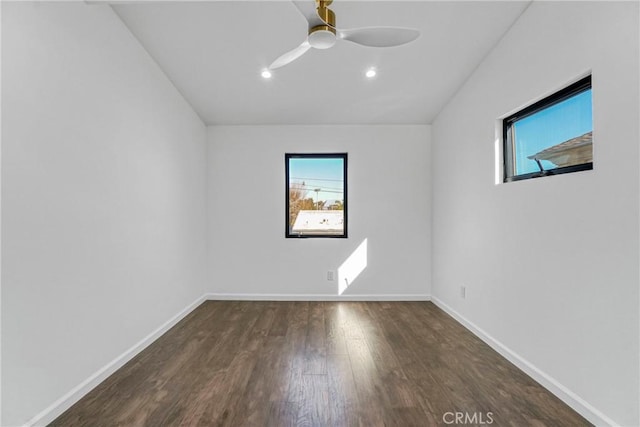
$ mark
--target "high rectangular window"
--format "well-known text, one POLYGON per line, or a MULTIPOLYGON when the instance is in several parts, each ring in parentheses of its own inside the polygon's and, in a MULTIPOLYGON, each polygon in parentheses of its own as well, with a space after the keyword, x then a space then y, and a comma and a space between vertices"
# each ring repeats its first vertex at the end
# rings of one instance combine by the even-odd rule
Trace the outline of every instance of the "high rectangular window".
POLYGON ((592 98, 591 75, 519 111, 503 120, 504 162, 504 182, 593 169, 593 151, 592 98))
POLYGON ((286 152, 285 157, 286 203, 286 223, 285 234, 286 238, 297 237, 347 237, 347 153, 295 154, 286 152))

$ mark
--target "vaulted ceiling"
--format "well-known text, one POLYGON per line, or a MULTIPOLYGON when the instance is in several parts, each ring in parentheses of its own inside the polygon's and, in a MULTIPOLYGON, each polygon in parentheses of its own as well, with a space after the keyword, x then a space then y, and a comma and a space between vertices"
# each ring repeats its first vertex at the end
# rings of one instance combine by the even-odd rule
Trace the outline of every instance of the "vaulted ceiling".
POLYGON ((530 1, 351 1, 335 0, 331 8, 336 14, 338 28, 392 26, 416 28, 422 33, 418 39, 406 45, 389 48, 365 47, 341 40, 332 48, 325 50, 312 49, 293 63, 274 71, 271 79, 263 79, 259 73, 277 57, 299 45, 307 35, 307 22, 291 1, 225 1, 173 2, 157 1, 113 3, 112 7, 203 120, 209 124, 429 124, 526 8, 530 1), (370 66, 376 68, 377 74, 372 80, 363 75, 370 66))

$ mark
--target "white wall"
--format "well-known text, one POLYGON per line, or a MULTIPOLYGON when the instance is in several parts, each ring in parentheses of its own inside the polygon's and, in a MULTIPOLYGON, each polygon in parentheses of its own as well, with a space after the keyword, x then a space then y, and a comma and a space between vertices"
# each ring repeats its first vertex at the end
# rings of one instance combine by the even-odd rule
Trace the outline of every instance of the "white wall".
POLYGON ((585 408, 583 412, 595 422, 613 421, 622 425, 639 425, 639 317, 639 232, 638 119, 639 115, 638 2, 534 2, 433 123, 433 296, 545 374, 585 408), (497 119, 589 72, 593 72, 594 171, 495 185, 494 152, 497 119), (467 299, 460 298, 460 285, 467 285, 467 299))
POLYGON ((427 298, 430 294, 430 127, 421 126, 209 126, 209 290, 221 297, 230 294, 251 297, 266 295, 279 297, 324 298, 337 297, 339 283, 326 281, 327 270, 335 270, 367 239, 368 266, 345 292, 343 297, 427 298), (285 239, 285 185, 284 156, 285 152, 348 152, 348 239, 285 239))
POLYGON ((2 352, 3 425, 18 425, 29 420, 204 294, 205 266, 206 128, 109 7, 76 3, 3 3, 2 19, 2 352))

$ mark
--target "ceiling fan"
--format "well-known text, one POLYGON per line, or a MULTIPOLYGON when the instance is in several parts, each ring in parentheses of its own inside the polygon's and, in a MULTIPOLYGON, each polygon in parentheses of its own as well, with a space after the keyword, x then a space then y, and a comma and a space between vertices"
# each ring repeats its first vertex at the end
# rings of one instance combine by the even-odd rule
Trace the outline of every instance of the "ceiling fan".
POLYGON ((299 46, 277 58, 267 69, 272 70, 279 68, 292 62, 301 56, 311 48, 322 49, 327 49, 333 46, 337 40, 344 40, 370 47, 391 47, 406 44, 416 39, 421 34, 418 30, 409 28, 387 27, 367 27, 351 29, 337 29, 334 12, 328 8, 334 0, 308 0, 304 1, 292 1, 308 22, 308 36, 299 46))

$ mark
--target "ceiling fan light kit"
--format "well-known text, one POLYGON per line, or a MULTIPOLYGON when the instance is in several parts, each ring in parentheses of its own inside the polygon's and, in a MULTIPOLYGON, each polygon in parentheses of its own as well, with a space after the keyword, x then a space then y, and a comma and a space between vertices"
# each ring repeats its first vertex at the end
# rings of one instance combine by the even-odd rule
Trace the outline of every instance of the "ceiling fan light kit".
POLYGON ((327 49, 333 46, 336 42, 336 33, 335 29, 327 26, 319 26, 311 29, 308 36, 308 42, 311 47, 318 49, 327 49))
POLYGON ((327 7, 332 4, 333 0, 314 0, 315 5, 311 5, 311 1, 292 1, 308 22, 308 36, 298 47, 280 56, 269 66, 268 70, 273 70, 293 62, 311 48, 320 49, 327 49, 333 46, 339 40, 345 40, 357 44, 370 47, 390 47, 403 45, 416 39, 420 34, 418 30, 407 28, 385 27, 370 27, 342 30, 337 28, 335 13, 327 7))

